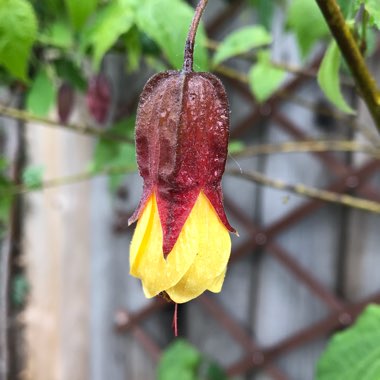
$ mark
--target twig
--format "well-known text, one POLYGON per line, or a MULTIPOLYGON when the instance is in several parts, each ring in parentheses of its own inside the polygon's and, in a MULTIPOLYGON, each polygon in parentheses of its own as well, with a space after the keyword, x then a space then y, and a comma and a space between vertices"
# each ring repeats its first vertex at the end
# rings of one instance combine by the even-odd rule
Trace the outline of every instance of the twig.
POLYGON ((196 8, 189 31, 186 41, 185 47, 184 58, 183 71, 188 73, 193 71, 193 58, 195 39, 200 20, 209 0, 200 0, 196 8))
POLYGON ((128 174, 135 171, 130 169, 132 168, 125 166, 127 167, 116 167, 109 169, 105 169, 102 171, 88 171, 72 175, 54 179, 47 180, 43 182, 40 186, 30 187, 23 185, 16 185, 11 187, 0 189, 0 196, 5 194, 9 195, 24 194, 41 191, 48 189, 66 185, 70 185, 85 181, 98 176, 113 175, 119 175, 128 174))
MULTIPOLYGON (((276 96, 310 110, 315 112, 316 111, 324 115, 329 116, 337 120, 342 120, 350 126, 359 131, 364 135, 366 139, 374 145, 379 146, 380 144, 380 139, 378 134, 373 132, 371 129, 363 125, 359 124, 355 118, 347 118, 347 115, 335 111, 329 110, 318 109, 313 103, 308 101, 301 97, 289 94, 281 88, 276 92, 276 96)), ((248 84, 248 76, 234 69, 224 65, 220 65, 215 68, 215 72, 218 72, 226 77, 240 81, 241 83, 248 84)))
POLYGON ((296 184, 294 185, 278 180, 271 179, 262 174, 255 171, 242 171, 234 169, 230 169, 225 172, 230 175, 231 175, 246 179, 262 185, 271 187, 279 190, 283 190, 303 196, 309 197, 323 201, 329 202, 346 206, 374 213, 380 213, 380 203, 373 201, 351 196, 350 195, 340 194, 329 191, 306 186, 302 184, 296 184))
POLYGON ((248 77, 246 74, 239 72, 239 71, 224 65, 219 65, 213 69, 215 70, 214 71, 232 79, 235 79, 245 84, 249 83, 248 77))
MULTIPOLYGON (((318 74, 318 72, 314 69, 309 69, 302 67, 297 66, 283 62, 269 61, 270 65, 276 68, 280 69, 289 73, 306 77, 316 79, 318 74)), ((243 53, 245 54, 240 54, 235 56, 235 58, 241 58, 249 61, 253 63, 256 61, 256 54, 243 53)), ((220 43, 209 38, 206 42, 206 47, 212 50, 217 50, 220 44, 220 43)), ((342 78, 340 83, 346 86, 352 86, 355 84, 348 78, 342 78)), ((220 65, 213 69, 216 70, 220 65)))
POLYGON ((100 137, 104 139, 127 143, 133 143, 133 140, 121 135, 109 132, 105 132, 88 126, 77 124, 71 124, 63 125, 57 121, 51 120, 52 119, 37 116, 22 110, 2 105, 0 105, 0 116, 4 116, 26 122, 31 122, 40 123, 50 127, 66 129, 85 135, 100 137))
MULTIPOLYGON (((291 185, 281 181, 271 179, 257 172, 241 172, 240 170, 228 169, 225 173, 244 178, 266 186, 269 186, 277 189, 284 190, 305 196, 343 205, 375 213, 380 213, 380 203, 346 195, 342 195, 329 191, 308 187, 302 184, 291 185)), ((58 187, 64 185, 68 185, 91 179, 96 176, 122 174, 127 174, 133 171, 129 168, 125 167, 114 168, 100 172, 86 172, 61 178, 45 181, 40 187, 32 188, 21 186, 12 189, 12 194, 22 194, 39 191, 46 189, 58 187)))
POLYGON ((263 144, 247 147, 241 151, 231 154, 232 157, 237 158, 249 157, 255 155, 262 155, 282 153, 316 152, 334 151, 353 152, 358 152, 367 154, 377 159, 380 159, 380 150, 369 145, 361 144, 351 140, 329 140, 322 140, 318 141, 312 140, 310 141, 300 141, 294 142, 292 141, 279 144, 263 144))
POLYGON ((335 0, 316 0, 332 33, 349 68, 377 127, 380 132, 380 91, 366 64, 358 46, 350 29, 346 23, 338 4, 335 0))

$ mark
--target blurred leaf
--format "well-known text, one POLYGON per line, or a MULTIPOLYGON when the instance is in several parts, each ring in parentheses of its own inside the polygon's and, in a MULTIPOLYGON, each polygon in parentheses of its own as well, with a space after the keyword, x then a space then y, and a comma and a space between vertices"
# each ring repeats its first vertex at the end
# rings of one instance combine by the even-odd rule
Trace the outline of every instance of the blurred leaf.
POLYGON ((69 49, 73 44, 73 38, 72 33, 68 25, 61 21, 57 21, 44 30, 39 37, 39 41, 45 44, 60 48, 64 48, 69 49))
MULTIPOLYGON (((182 0, 141 0, 140 4, 137 8, 137 20, 138 27, 159 45, 172 66, 177 69, 181 68, 183 63, 183 55, 186 38, 193 15, 194 9, 182 0)), ((205 47, 205 31, 201 24, 197 33, 194 58, 194 68, 198 71, 208 71, 208 59, 207 50, 205 47)))
POLYGON ((29 289, 29 285, 25 275, 21 274, 17 274, 13 279, 12 284, 12 300, 15 305, 20 307, 21 306, 25 303, 26 297, 29 289))
POLYGON ((134 71, 139 68, 139 65, 142 53, 142 49, 139 32, 135 26, 125 35, 125 40, 127 51, 127 67, 129 72, 134 71))
POLYGON ((193 346, 183 339, 178 339, 169 346, 164 352, 159 363, 157 371, 157 380, 227 380, 227 376, 223 370, 218 364, 204 356, 193 346))
POLYGON ((236 140, 232 140, 234 141, 230 141, 228 147, 228 153, 231 154, 238 153, 245 149, 245 145, 242 141, 236 140))
POLYGON ((322 355, 317 366, 317 380, 337 380, 341 379, 348 380, 380 380, 380 306, 376 305, 370 305, 364 311, 353 326, 344 331, 335 334, 329 344, 326 350, 322 355))
MULTIPOLYGON (((8 224, 9 217, 13 199, 13 195, 11 191, 13 186, 12 182, 10 180, 6 174, 7 169, 9 164, 7 160, 3 157, 0 157, 0 228, 8 224)), ((4 231, 0 231, 0 238, 2 233, 4 231)))
POLYGON ((270 44, 272 41, 271 35, 267 32, 265 28, 259 25, 255 26, 244 27, 230 34, 222 41, 217 50, 213 60, 215 65, 233 56, 248 52, 250 50, 261 46, 270 44))
POLYGON ((174 343, 169 346, 169 348, 164 351, 158 366, 158 373, 157 380, 197 380, 197 370, 201 362, 201 354, 192 346, 182 339, 177 339, 174 343))
POLYGON ((51 17, 57 14, 60 14, 64 9, 62 0, 29 0, 33 5, 39 15, 41 15, 45 16, 46 14, 50 16, 51 17))
POLYGON ((157 56, 161 53, 160 47, 156 44, 156 42, 151 39, 146 33, 142 32, 140 34, 140 39, 143 53, 146 55, 150 55, 157 56))
POLYGON ((346 102, 342 94, 340 86, 340 78, 339 71, 341 60, 341 54, 339 49, 335 41, 332 41, 329 46, 326 52, 322 62, 319 69, 318 76, 318 82, 321 88, 328 99, 338 108, 342 111, 347 113, 354 114, 355 112, 346 102))
POLYGON ((33 8, 29 2, 25 0, 0 0, 0 65, 4 65, 11 74, 20 79, 27 81, 27 68, 32 46, 37 36, 37 20, 33 8))
POLYGON ((72 85, 77 89, 81 91, 85 91, 87 87, 87 82, 80 68, 77 64, 70 60, 64 59, 63 58, 55 61, 54 63, 57 75, 64 81, 68 82, 72 85))
POLYGON ((320 39, 329 35, 329 30, 321 12, 315 0, 292 0, 289 5, 287 19, 287 24, 295 33, 299 44, 300 50, 303 56, 306 56, 315 43, 320 39))
POLYGON ((363 0, 362 3, 364 3, 366 11, 367 11, 370 16, 370 23, 371 25, 375 25, 379 30, 380 28, 380 5, 379 0, 363 0))
POLYGON ((286 75, 286 72, 278 68, 273 67, 270 61, 269 51, 263 51, 258 53, 258 59, 257 63, 253 65, 249 73, 249 82, 250 88, 258 102, 263 102, 266 100, 280 87, 283 82, 286 75))
POLYGON ((354 12, 355 12, 355 1, 357 0, 339 0, 337 1, 345 18, 350 18, 352 17, 354 12))
POLYGON ((268 29, 270 28, 273 15, 276 4, 276 1, 272 0, 271 1, 265 0, 249 0, 249 2, 252 6, 256 8, 259 22, 261 23, 268 29))
POLYGON ((41 165, 31 165, 33 166, 26 167, 23 172, 22 174, 23 184, 29 189, 36 189, 41 188, 43 183, 43 179, 44 167, 41 165))
POLYGON ((203 380, 228 380, 227 376, 221 367, 214 362, 208 360, 203 362, 202 366, 207 368, 206 369, 206 375, 200 378, 203 380))
POLYGON ((85 23, 89 17, 95 10, 97 6, 98 0, 64 0, 67 10, 69 14, 72 26, 75 30, 79 30, 85 23))
POLYGON ((133 25, 135 16, 133 7, 127 3, 125 5, 118 2, 111 2, 98 12, 90 26, 83 31, 82 48, 83 50, 90 44, 93 48, 94 67, 99 70, 100 63, 105 53, 114 45, 121 35, 128 32, 133 25))
MULTIPOLYGON (((123 143, 100 138, 96 146, 92 162, 90 164, 90 170, 95 173, 98 172, 102 172, 118 168, 125 167, 127 172, 136 170, 137 166, 136 165, 135 148, 133 144, 129 143, 123 143)), ((135 116, 130 118, 123 120, 116 124, 109 131, 110 133, 131 138, 134 133, 135 116)), ((115 191, 121 183, 125 176, 122 174, 109 175, 111 189, 115 191)))
POLYGON ((160 72, 168 70, 168 68, 161 59, 159 59, 154 56, 146 55, 144 58, 145 61, 148 66, 152 69, 157 72, 160 72))
POLYGON ((26 103, 26 107, 28 111, 38 116, 42 117, 47 115, 50 109, 55 102, 56 96, 56 88, 44 69, 41 69, 38 73, 33 82, 27 94, 26 103))

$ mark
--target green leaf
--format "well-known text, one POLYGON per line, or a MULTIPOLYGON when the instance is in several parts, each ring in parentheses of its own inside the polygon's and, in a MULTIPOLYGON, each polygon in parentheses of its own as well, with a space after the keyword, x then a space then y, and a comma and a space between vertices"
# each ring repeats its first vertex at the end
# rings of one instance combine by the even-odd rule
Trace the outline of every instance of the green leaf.
POLYGON ((193 347, 184 340, 182 339, 178 339, 164 351, 158 366, 158 373, 157 380, 197 380, 198 378, 196 374, 201 361, 201 354, 193 347))
POLYGON ((370 21, 371 25, 375 25, 379 30, 380 28, 380 7, 379 0, 364 0, 365 8, 368 13, 370 16, 370 21))
POLYGON ((295 33, 299 44, 300 50, 303 56, 306 56, 315 43, 320 39, 329 35, 329 30, 321 12, 315 0, 292 0, 289 5, 287 19, 287 24, 295 33))
POLYGON ((337 1, 341 9, 342 13, 345 17, 347 19, 352 17, 355 11, 355 1, 357 0, 339 0, 337 1))
POLYGON ((271 25, 272 17, 275 9, 276 3, 276 1, 272 0, 271 1, 265 0, 249 0, 249 2, 252 6, 256 8, 258 16, 258 20, 267 28, 269 29, 271 25))
POLYGON ((380 306, 376 305, 370 305, 364 311, 353 326, 342 332, 335 334, 328 346, 326 350, 322 355, 318 363, 316 380, 380 380, 380 306))
POLYGON ((22 174, 23 183, 27 188, 32 189, 36 189, 41 188, 43 183, 43 179, 44 167, 41 165, 33 165, 24 169, 23 173, 22 174))
POLYGON ((354 114, 355 112, 346 102, 342 94, 340 87, 340 78, 339 71, 341 60, 341 54, 339 49, 335 41, 332 41, 329 46, 324 57, 319 69, 318 76, 318 81, 319 85, 328 99, 338 108, 342 111, 350 114, 354 114))
POLYGON ((47 74, 45 70, 40 70, 27 94, 26 103, 26 107, 28 111, 38 116, 42 117, 47 115, 50 109, 55 102, 56 96, 56 89, 53 83, 47 74))
POLYGON ((228 380, 227 376, 222 368, 216 363, 212 361, 205 359, 200 366, 206 369, 204 371, 206 376, 197 377, 199 378, 207 380, 228 380))
POLYGON ((68 82, 72 85, 77 89, 81 91, 85 91, 87 87, 87 82, 82 72, 80 67, 74 62, 70 60, 64 59, 59 59, 54 62, 56 72, 59 77, 68 82))
POLYGON ((97 6, 98 0, 65 0, 65 4, 70 17, 71 23, 75 30, 79 30, 86 22, 89 17, 95 10, 97 6))
POLYGON ((9 217, 13 199, 14 197, 12 193, 12 189, 13 185, 6 173, 9 165, 8 161, 4 157, 0 157, 0 194, 1 192, 0 201, 0 239, 2 236, 3 231, 2 228, 8 224, 9 217))
POLYGON ((0 65, 2 65, 14 76, 22 80, 27 81, 27 68, 32 46, 37 37, 37 20, 33 9, 30 3, 25 0, 0 0, 0 65))
MULTIPOLYGON (((126 173, 136 170, 136 165, 135 148, 133 144, 129 143, 123 143, 102 138, 100 138, 95 148, 93 159, 90 165, 90 169, 93 173, 109 171, 113 169, 125 168, 126 173)), ((108 132, 125 137, 132 138, 134 134, 135 117, 130 117, 114 125, 108 132)), ((109 176, 111 190, 116 190, 121 183, 125 176, 124 174, 113 174, 109 176)))
MULTIPOLYGON (((141 0, 141 4, 137 9, 137 23, 138 27, 160 46, 164 54, 172 66, 177 69, 181 68, 183 64, 183 55, 186 38, 193 15, 194 9, 192 8, 182 0, 141 0)), ((206 35, 203 27, 201 24, 198 30, 196 40, 194 58, 194 68, 198 71, 208 71, 208 59, 207 50, 205 46, 206 35)))
POLYGON ((268 33, 264 27, 258 25, 254 26, 244 27, 232 33, 225 38, 219 46, 213 60, 214 66, 229 58, 249 51, 252 49, 260 47, 264 45, 269 45, 272 41, 272 36, 268 33))
POLYGON ((228 153, 231 154, 238 153, 245 149, 245 145, 242 141, 236 140, 232 140, 234 141, 230 141, 228 145, 228 153))
POLYGON ((23 305, 26 300, 27 294, 29 289, 29 285, 26 277, 22 274, 17 274, 13 277, 12 282, 12 300, 15 305, 19 307, 23 305))
POLYGON ((39 37, 39 41, 45 44, 60 48, 68 49, 68 48, 72 47, 73 43, 73 38, 72 33, 68 25, 61 21, 57 21, 44 30, 39 37))
POLYGON ((101 61, 105 53, 114 45, 121 35, 128 32, 134 23, 135 15, 134 8, 127 3, 123 4, 116 2, 111 2, 95 15, 96 16, 91 25, 83 31, 82 49, 85 49, 90 44, 93 48, 94 67, 98 70, 101 61))
POLYGON ((281 85, 287 73, 283 70, 275 67, 271 64, 270 59, 269 52, 263 51, 258 54, 258 59, 257 63, 252 66, 249 73, 249 82, 250 88, 255 97, 259 102, 263 102, 267 100, 281 85))
POLYGON ((135 26, 126 34, 125 40, 127 51, 127 67, 130 72, 134 71, 138 69, 142 53, 142 49, 139 32, 135 26))

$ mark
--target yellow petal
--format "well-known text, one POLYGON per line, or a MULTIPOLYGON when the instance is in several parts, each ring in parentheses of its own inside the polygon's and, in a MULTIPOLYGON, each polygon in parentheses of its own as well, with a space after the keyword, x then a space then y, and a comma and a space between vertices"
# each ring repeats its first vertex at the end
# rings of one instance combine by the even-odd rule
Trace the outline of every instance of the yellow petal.
POLYGON ((214 293, 218 293, 221 291, 226 273, 226 270, 224 270, 219 276, 215 278, 211 284, 209 285, 207 290, 208 290, 214 293))
MULTIPOLYGON (((197 243, 194 229, 183 229, 173 249, 165 260, 163 254, 162 247, 163 239, 162 232, 155 195, 153 193, 145 207, 138 221, 134 235, 131 243, 130 252, 130 273, 134 276, 142 280, 145 295, 149 298, 153 297, 164 290, 174 286, 183 276, 188 270, 195 258, 197 251, 197 243)), ((194 217, 189 215, 187 222, 191 222, 194 217)))
POLYGON ((131 245, 130 262, 131 274, 141 279, 143 283, 143 289, 146 297, 150 298, 165 290, 174 302, 181 303, 186 302, 198 296, 208 289, 214 292, 220 292, 223 283, 231 248, 231 243, 229 232, 219 219, 213 207, 205 195, 201 191, 173 249, 165 261, 162 251, 162 232, 155 195, 151 196, 137 224, 131 245))
POLYGON ((179 282, 174 286, 166 291, 172 300, 178 303, 186 302, 198 296, 208 289, 215 292, 219 292, 222 286, 231 249, 231 242, 229 232, 219 219, 213 207, 205 195, 201 192, 191 213, 191 221, 190 216, 183 229, 194 230, 197 237, 197 255, 189 269, 179 282))

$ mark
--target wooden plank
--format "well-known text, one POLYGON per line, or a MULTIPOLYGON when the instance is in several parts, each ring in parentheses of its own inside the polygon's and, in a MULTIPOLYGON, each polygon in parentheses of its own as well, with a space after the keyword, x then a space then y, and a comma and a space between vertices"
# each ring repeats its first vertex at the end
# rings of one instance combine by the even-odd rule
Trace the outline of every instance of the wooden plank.
MULTIPOLYGON (((90 255, 88 183, 79 183, 30 194, 26 198, 27 210, 24 227, 25 234, 23 244, 30 290, 27 309, 25 313, 25 324, 26 364, 25 377, 29 379, 50 380, 70 379, 79 380, 89 378, 89 317, 89 265, 90 255)), ((29 147, 29 164, 45 166, 45 179, 61 177, 78 173, 85 170, 92 153, 92 139, 64 130, 57 130, 34 124, 28 124, 27 139, 29 147)))
MULTIPOLYGON (((347 241, 345 247, 345 257, 343 270, 343 284, 342 289, 345 297, 350 300, 354 301, 380 290, 380 277, 377 270, 380 266, 380 243, 379 230, 380 216, 356 210, 350 210, 347 216, 348 222, 346 228, 346 235, 347 241)), ((359 114, 358 123, 364 127, 367 131, 365 134, 359 132, 355 134, 355 139, 360 142, 368 142, 368 131, 370 136, 375 136, 370 142, 379 144, 378 133, 364 103, 360 100, 359 107, 359 114)), ((360 154, 353 154, 353 165, 358 166, 362 165, 369 159, 366 155, 360 154)), ((376 191, 380 194, 380 173, 378 172, 369 182, 376 191)), ((380 77, 380 70, 377 63, 373 59, 371 70, 379 80, 380 77)))

